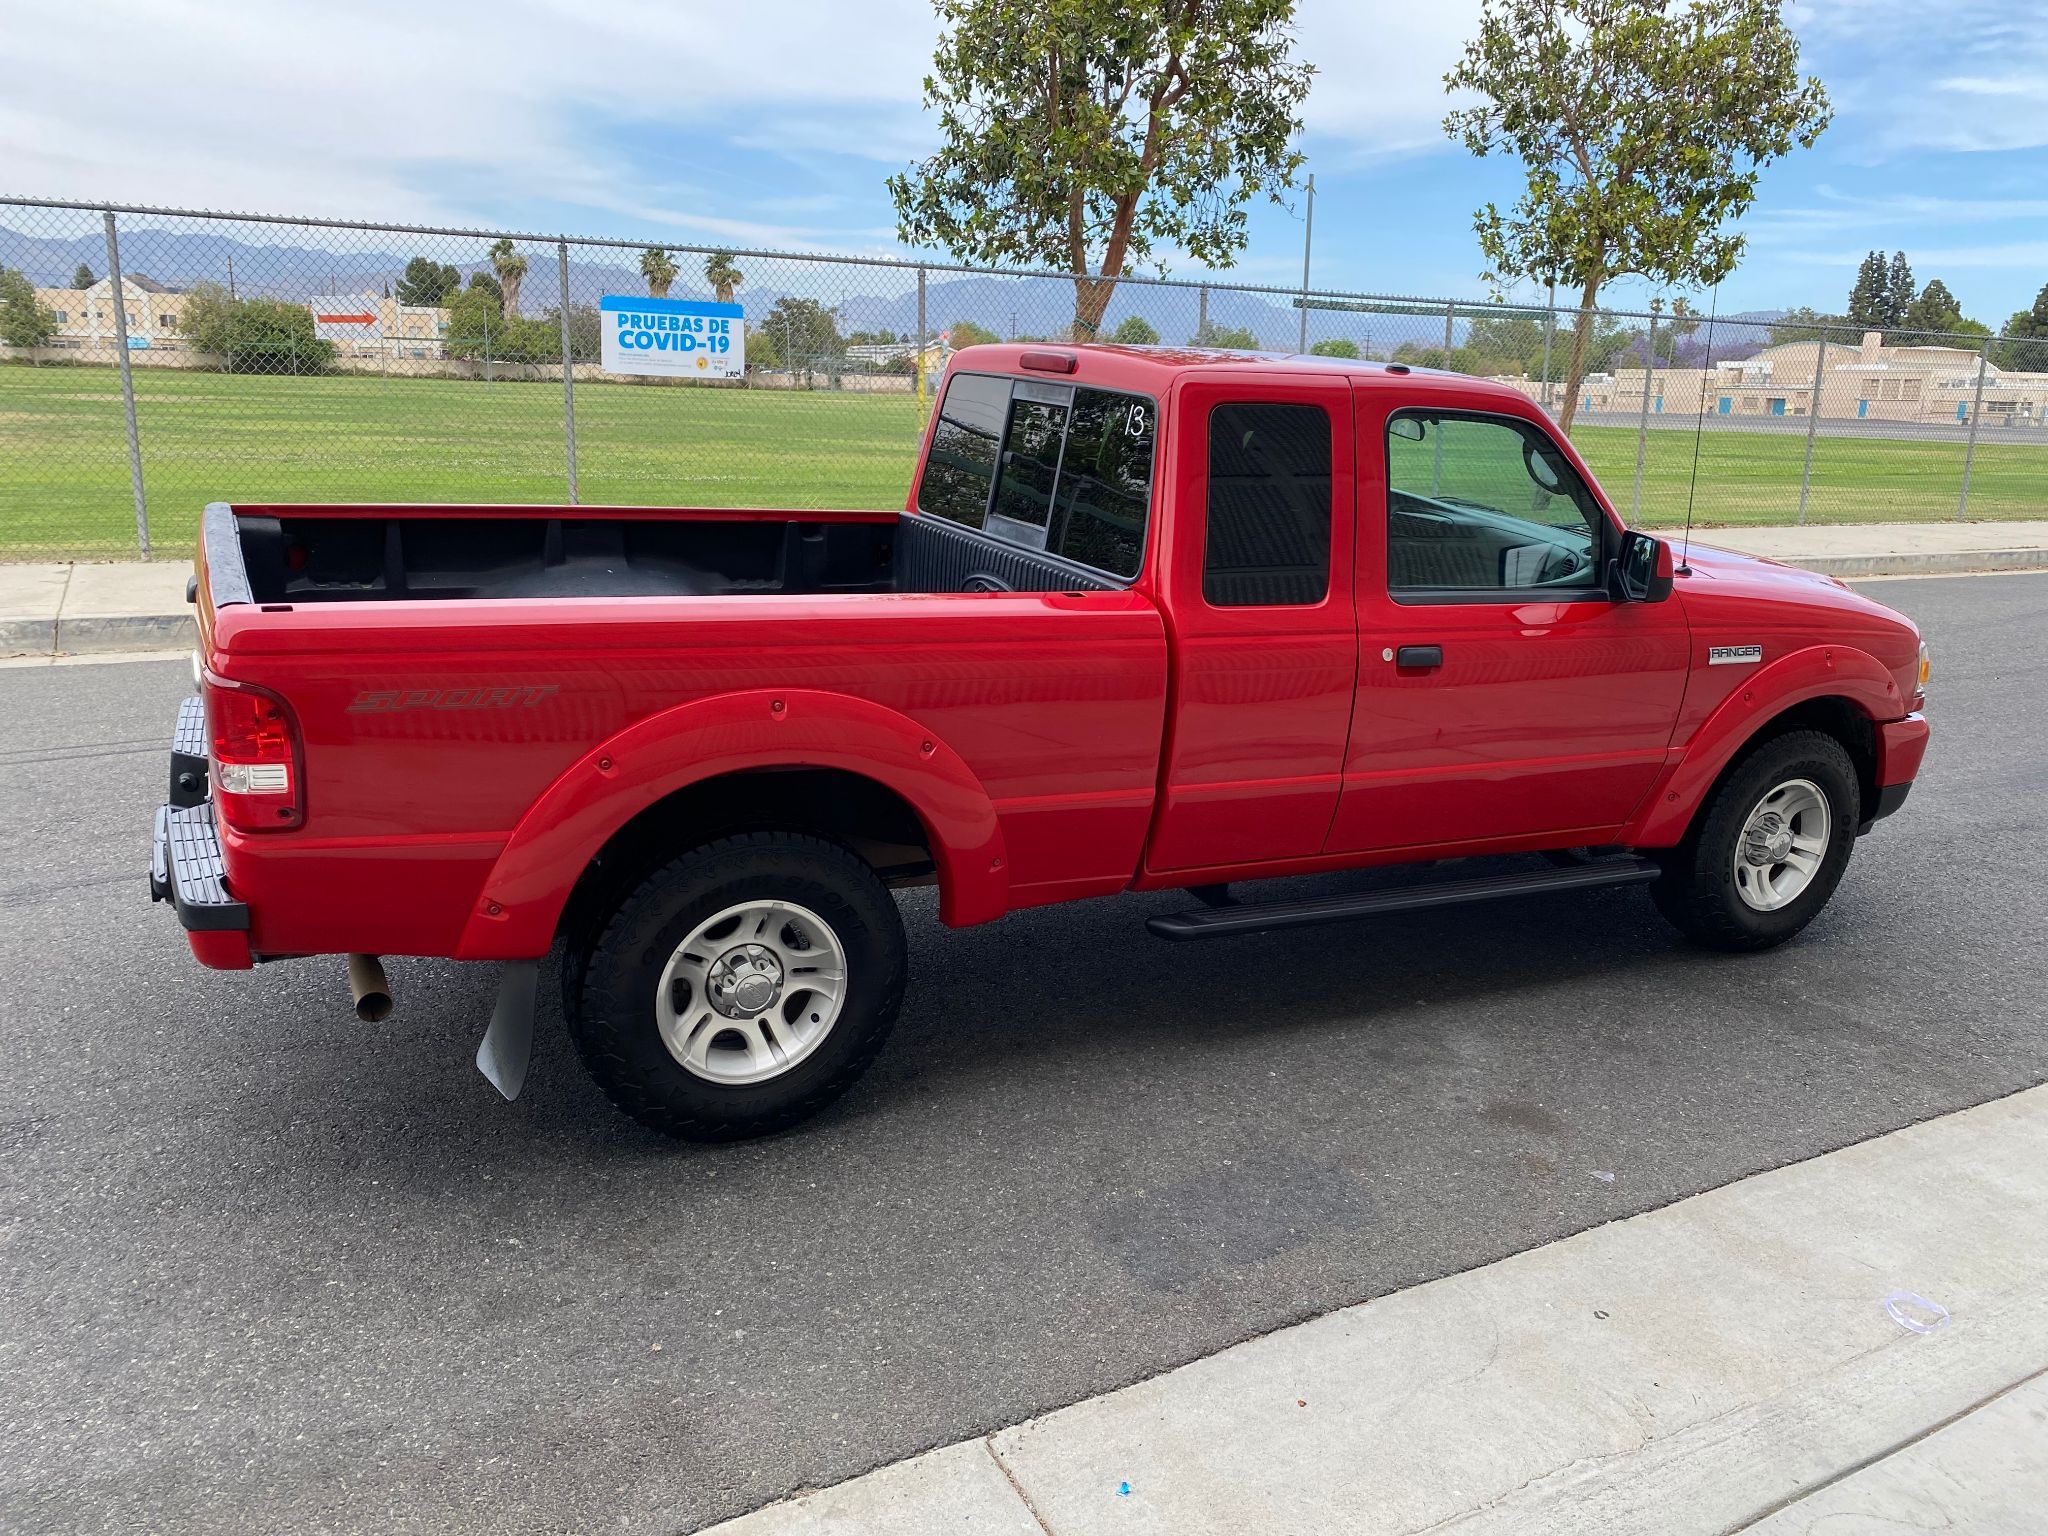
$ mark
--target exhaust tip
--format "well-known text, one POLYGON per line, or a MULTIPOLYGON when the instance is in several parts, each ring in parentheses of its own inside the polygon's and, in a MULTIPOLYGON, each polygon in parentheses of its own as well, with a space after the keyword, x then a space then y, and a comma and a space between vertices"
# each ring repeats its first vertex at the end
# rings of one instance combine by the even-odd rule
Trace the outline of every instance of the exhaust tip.
POLYGON ((389 983, 379 957, 366 954, 350 954, 347 958, 347 976, 356 1015, 362 1022, 378 1022, 390 1016, 394 1006, 389 983))

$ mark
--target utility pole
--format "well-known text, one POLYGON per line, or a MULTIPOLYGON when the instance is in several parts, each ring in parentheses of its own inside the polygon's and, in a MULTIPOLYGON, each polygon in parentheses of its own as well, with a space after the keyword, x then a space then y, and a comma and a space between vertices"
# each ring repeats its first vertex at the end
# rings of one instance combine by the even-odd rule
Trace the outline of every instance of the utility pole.
POLYGON ((1303 269, 1298 351, 1304 353, 1308 351, 1308 302, 1315 188, 1314 176, 1311 172, 1306 181, 1306 198, 1303 269))
POLYGON ((231 300, 236 298, 236 290, 233 255, 230 251, 227 256, 227 285, 231 300))

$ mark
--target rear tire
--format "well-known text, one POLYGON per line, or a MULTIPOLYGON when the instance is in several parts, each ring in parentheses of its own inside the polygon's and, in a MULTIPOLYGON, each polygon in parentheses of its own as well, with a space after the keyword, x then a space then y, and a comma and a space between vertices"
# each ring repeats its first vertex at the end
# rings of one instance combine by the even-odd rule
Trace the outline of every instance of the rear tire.
POLYGON ((1782 943, 1802 930, 1830 899, 1847 866, 1861 814, 1859 781, 1849 754, 1837 739, 1819 731, 1801 730, 1772 737, 1751 749, 1710 796, 1683 844, 1663 855, 1664 873, 1650 888, 1659 910, 1678 929, 1700 945, 1731 952, 1759 951, 1782 943))
POLYGON ((708 842, 656 871, 620 900, 588 949, 573 945, 563 964, 570 1033, 588 1071, 615 1105, 648 1127, 683 1140, 721 1141, 771 1133, 809 1117, 844 1092, 875 1059, 898 1013, 906 977, 906 943, 896 903, 868 865, 841 846, 804 834, 756 832, 708 842))

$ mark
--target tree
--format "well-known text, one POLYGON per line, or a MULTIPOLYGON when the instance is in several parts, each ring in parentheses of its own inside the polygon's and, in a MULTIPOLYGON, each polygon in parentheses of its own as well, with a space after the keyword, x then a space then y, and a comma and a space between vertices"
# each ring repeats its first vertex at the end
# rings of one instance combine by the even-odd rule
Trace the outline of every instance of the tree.
POLYGON ((1191 339, 1191 345, 1219 349, 1246 350, 1257 350, 1261 347, 1258 337, 1248 328, 1220 327, 1210 324, 1199 327, 1191 339))
POLYGON ((705 259, 703 270, 706 281, 711 285, 717 303, 728 304, 732 302, 734 290, 744 282, 743 274, 733 262, 729 254, 724 252, 714 252, 705 259))
POLYGON ((1901 327, 1908 331, 1954 333, 1965 323, 1959 302, 1939 278, 1930 280, 1901 317, 1901 327))
POLYGON ((71 284, 72 288, 81 290, 91 288, 96 280, 89 266, 82 262, 75 268, 71 284))
POLYGON ((319 373, 333 363, 336 344, 317 335, 312 312, 302 305, 267 299, 238 299, 216 283, 197 284, 186 296, 179 315, 179 329, 191 342, 194 350, 219 356, 223 367, 238 372, 292 374, 319 373))
POLYGON ((1801 307, 1789 311, 1770 327, 1770 341, 1773 346, 1825 339, 1832 345, 1856 340, 1853 333, 1859 324, 1868 329, 1868 322, 1858 322, 1853 315, 1847 316, 1820 313, 1809 307, 1801 307))
POLYGON ((409 260, 398 281, 396 294, 399 304, 411 307, 437 307, 445 304, 462 286, 461 274, 454 265, 436 263, 426 256, 416 256, 409 260))
POLYGON ((1477 156, 1511 153, 1526 169, 1526 191, 1506 214, 1490 202, 1475 214, 1475 229, 1495 285, 1523 278, 1563 282, 1579 290, 1560 424, 1569 429, 1585 372, 1600 288, 1610 280, 1636 274, 1664 287, 1711 287, 1735 270, 1745 237, 1725 230, 1754 204, 1760 169, 1799 146, 1811 147, 1829 122, 1828 98, 1818 79, 1800 77, 1798 40, 1780 15, 1780 0, 1484 0, 1479 34, 1445 79, 1447 90, 1476 92, 1480 100, 1445 117, 1444 129, 1477 156))
POLYGON ((655 298, 667 298, 672 284, 679 271, 677 264, 667 250, 657 247, 648 247, 640 256, 639 269, 647 284, 649 296, 655 298))
POLYGON ((2048 283, 2044 285, 2030 309, 2015 312, 2004 328, 2005 341, 1994 353, 1994 361, 2003 369, 2028 372, 2048 372, 2048 283))
POLYGON ((58 326, 55 311, 39 299, 35 289, 23 272, 0 267, 0 340, 11 346, 29 348, 45 346, 57 334, 58 326))
POLYGON ((943 31, 924 87, 925 105, 937 110, 943 145, 936 154, 888 180, 901 238, 914 245, 939 245, 965 261, 1058 266, 1074 276, 1073 340, 1094 340, 1118 278, 1161 248, 1178 249, 1206 267, 1228 267, 1247 242, 1245 205, 1260 192, 1274 197, 1291 185, 1304 157, 1293 146, 1313 70, 1292 58, 1292 0, 933 0, 943 31))
POLYGON ((1112 333, 1111 340, 1119 344, 1131 346, 1145 346, 1156 345, 1160 339, 1158 331, 1141 316, 1132 315, 1125 318, 1112 333))
POLYGON ((1848 299, 1847 317, 1852 324, 1867 329, 1882 329, 1890 323, 1889 290, 1884 257, 1882 251, 1870 250, 1860 265, 1848 299))
POLYGON ((813 371, 834 365, 844 354, 844 343, 838 332, 835 314, 813 299, 786 297, 779 299, 764 320, 762 327, 773 339, 785 367, 808 385, 813 371))
POLYGON ((445 343, 448 355, 460 358, 502 357, 506 333, 502 299, 495 283, 478 273, 472 279, 469 287, 450 299, 447 306, 449 314, 445 343))
POLYGON ((954 321, 946 332, 950 348, 958 350, 969 346, 992 344, 999 340, 995 333, 969 320, 962 319, 954 321))
POLYGON ((490 273, 479 271, 471 274, 468 285, 469 290, 479 290, 489 294, 493 305, 498 309, 501 319, 504 306, 504 294, 497 279, 490 273))
POLYGON ((1903 251, 1894 251, 1886 275, 1885 328, 1894 328, 1902 325, 1915 300, 1915 286, 1912 271, 1903 251))
POLYGON ((528 269, 526 258, 518 252, 509 238, 501 238, 490 248, 489 257, 503 297, 502 316, 509 320, 518 314, 519 290, 528 269))
POLYGON ((1311 355, 1355 360, 1361 357, 1361 351, 1357 344, 1347 339, 1333 338, 1318 341, 1311 345, 1310 350, 1311 355))

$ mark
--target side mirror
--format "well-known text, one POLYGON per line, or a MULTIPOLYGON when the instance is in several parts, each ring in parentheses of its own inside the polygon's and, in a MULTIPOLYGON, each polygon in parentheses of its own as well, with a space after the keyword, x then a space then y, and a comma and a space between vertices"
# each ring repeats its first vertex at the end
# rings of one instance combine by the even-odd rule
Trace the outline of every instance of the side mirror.
POLYGON ((1620 551, 1613 565, 1615 595, 1619 600, 1631 602, 1660 602, 1670 597, 1673 591, 1675 571, 1673 556, 1668 544, 1638 530, 1629 530, 1623 534, 1620 551))

